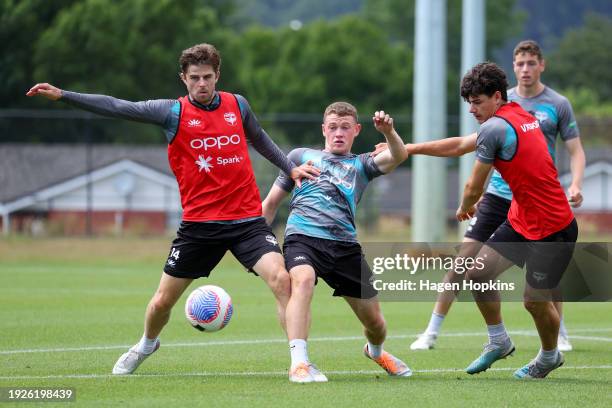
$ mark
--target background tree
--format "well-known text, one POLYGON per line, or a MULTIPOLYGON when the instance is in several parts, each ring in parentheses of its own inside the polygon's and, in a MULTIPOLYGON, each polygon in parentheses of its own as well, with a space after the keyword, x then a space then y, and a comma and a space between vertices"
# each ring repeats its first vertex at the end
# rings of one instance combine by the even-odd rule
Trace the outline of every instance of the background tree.
MULTIPOLYGON (((195 43, 210 42, 218 46, 223 56, 223 66, 219 87, 229 91, 243 93, 251 102, 260 119, 275 138, 293 144, 313 144, 322 142, 319 126, 323 108, 333 100, 344 99, 357 105, 365 125, 374 109, 385 108, 397 118, 398 129, 406 140, 410 140, 415 0, 344 0, 337 2, 322 1, 248 0, 79 0, 0 0, 0 38, 6 46, 0 58, 0 74, 5 81, 0 108, 49 108, 45 100, 24 98, 24 92, 36 81, 48 81, 66 89, 109 94, 132 100, 165 97, 173 98, 184 94, 184 88, 179 80, 177 58, 181 50, 195 43), (301 29, 292 30, 285 24, 294 17, 305 21, 301 29), (279 27, 251 25, 254 20, 279 27), (326 19, 313 20, 318 14, 326 19)), ((595 19, 591 28, 568 35, 557 56, 550 50, 551 63, 546 77, 562 89, 592 89, 599 101, 609 100, 611 94, 606 51, 610 49, 606 20, 595 19), (582 61, 589 61, 582 70, 573 68, 582 61)), ((523 31, 522 23, 526 17, 524 0, 487 1, 487 56, 507 67, 511 59, 511 50, 496 55, 493 51, 523 31)), ((82 140, 81 134, 63 121, 19 119, 0 118, 0 131, 5 141, 82 140)), ((460 78, 461 1, 447 1, 448 35, 448 96, 446 102, 450 120, 449 135, 458 132, 456 117, 459 107, 457 92, 460 78)), ((160 130, 119 121, 95 120, 88 125, 95 141, 164 142, 160 130)), ((355 145, 358 150, 368 148, 380 138, 368 125, 355 145)), ((540 2, 529 12, 540 13, 540 2)), ((574 0, 566 0, 554 12, 560 12, 563 5, 574 0)), ((70 109, 58 103, 54 109, 70 109)), ((591 5, 599 0, 584 0, 591 5)))
MULTIPOLYGON (((415 27, 415 0, 364 0, 363 16, 367 19, 382 27, 391 41, 404 44, 412 49, 414 43, 415 27)), ((493 60, 494 50, 505 43, 506 39, 520 33, 522 29, 522 24, 525 19, 525 12, 515 7, 516 0, 498 0, 485 2, 486 8, 486 58, 493 60)), ((459 72, 461 61, 461 23, 462 1, 447 1, 447 112, 450 117, 458 116, 459 106, 458 88, 463 73, 459 72)), ((449 122, 449 134, 458 134, 458 120, 449 122)))
POLYGON ((543 77, 544 81, 562 92, 571 102, 577 117, 579 126, 587 144, 612 144, 612 135, 609 130, 612 118, 612 73, 609 68, 612 64, 612 18, 590 14, 585 17, 585 25, 579 28, 567 32, 560 40, 558 49, 547 58, 546 70, 543 77))
MULTIPOLYGON (((108 2, 104 0, 85 0, 59 3, 62 8, 49 8, 44 1, 25 0, 9 10, 11 4, 5 4, 1 14, 10 16, 8 33, 27 23, 37 30, 35 36, 26 35, 30 43, 25 56, 23 51, 12 47, 6 58, 19 59, 20 64, 12 64, 7 68, 11 71, 12 85, 6 99, 20 101, 11 106, 48 107, 48 102, 39 98, 29 99, 24 96, 26 90, 35 82, 50 82, 61 88, 83 92, 107 94, 130 100, 141 100, 155 98, 174 98, 184 94, 184 87, 178 77, 179 71, 178 60, 181 50, 188 46, 206 41, 216 44, 221 50, 232 34, 221 23, 218 17, 220 13, 197 0, 141 0, 108 2), (12 74, 20 68, 27 74, 12 74)), ((2 120, 0 128, 9 140, 42 140, 81 141, 83 130, 77 124, 59 120, 47 120, 45 126, 26 120, 2 120)), ((96 142, 163 142, 163 136, 159 129, 117 120, 96 120, 87 122, 87 132, 96 142)), ((230 78, 235 74, 230 67, 223 72, 230 78)), ((58 104, 55 109, 69 109, 68 105, 58 104)))
POLYGON ((612 18, 590 14, 586 17, 584 26, 570 31, 560 40, 558 49, 548 56, 545 78, 551 85, 561 88, 586 88, 592 90, 601 101, 612 101, 612 95, 612 44, 612 18))
MULTIPOLYGON (((608 0, 540 0, 536 1, 530 0, 517 0, 517 7, 525 10, 527 18, 525 22, 521 39, 533 39, 539 42, 547 49, 555 49, 559 40, 569 30, 580 27, 584 24, 584 17, 590 13, 596 13, 610 16, 612 13, 612 3, 608 0)), ((513 48, 515 41, 510 41, 513 48)))
POLYGON ((322 140, 320 125, 322 112, 329 103, 336 100, 346 100, 355 104, 361 113, 364 132, 357 140, 357 148, 368 146, 379 139, 370 128, 370 118, 375 109, 383 108, 392 111, 395 115, 408 114, 411 103, 412 84, 410 80, 412 69, 412 53, 404 44, 391 44, 386 40, 385 33, 374 24, 359 16, 344 16, 334 21, 320 20, 304 25, 302 29, 296 31, 286 28, 278 30, 256 27, 246 30, 240 40, 240 53, 233 49, 232 54, 240 54, 240 80, 239 91, 247 95, 256 112, 267 112, 277 114, 297 112, 303 113, 304 126, 285 127, 283 132, 291 144, 320 144, 322 140))
POLYGON ((202 6, 197 0, 141 0, 110 2, 103 0, 84 0, 62 10, 48 29, 44 31, 34 46, 34 78, 39 81, 44 80, 56 83, 62 87, 85 92, 94 90, 127 99, 146 99, 164 97, 176 97, 184 93, 184 88, 178 79, 178 56, 186 46, 205 41, 217 44, 223 50, 224 34, 215 10, 202 6))
POLYGON ((35 66, 32 56, 33 45, 41 35, 53 22, 57 14, 67 7, 71 6, 77 0, 48 1, 44 0, 0 0, 0 42, 4 45, 0 54, 0 76, 4 85, 0 89, 0 108, 25 106, 30 104, 22 96, 33 81, 33 74, 35 66))
POLYGON ((332 19, 348 13, 357 13, 361 8, 364 0, 309 0, 305 1, 285 0, 236 0, 236 16, 241 22, 246 24, 256 22, 265 26, 274 27, 286 26, 293 20, 298 20, 304 23, 321 18, 332 19))

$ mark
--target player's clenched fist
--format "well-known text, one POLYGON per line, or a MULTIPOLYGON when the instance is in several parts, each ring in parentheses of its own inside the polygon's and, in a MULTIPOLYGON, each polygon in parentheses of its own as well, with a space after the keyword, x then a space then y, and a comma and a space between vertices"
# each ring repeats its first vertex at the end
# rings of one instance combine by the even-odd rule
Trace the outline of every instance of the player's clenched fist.
POLYGON ((388 114, 381 110, 374 113, 373 120, 375 128, 380 132, 384 134, 391 132, 393 129, 393 118, 388 114))

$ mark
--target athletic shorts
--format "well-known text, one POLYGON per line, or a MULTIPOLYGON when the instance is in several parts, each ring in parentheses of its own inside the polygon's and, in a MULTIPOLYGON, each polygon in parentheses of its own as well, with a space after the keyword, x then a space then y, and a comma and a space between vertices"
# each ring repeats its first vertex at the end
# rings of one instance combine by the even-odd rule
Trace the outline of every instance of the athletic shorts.
POLYGON ((312 237, 299 234, 292 234, 286 237, 283 247, 286 267, 288 271, 299 265, 309 265, 314 268, 317 278, 323 279, 334 291, 332 296, 345 296, 363 299, 370 299, 379 293, 374 289, 371 282, 373 274, 363 254, 361 246, 357 243, 332 240, 312 237))
POLYGON ((164 272, 174 277, 194 279, 202 277, 208 277, 213 269, 220 261, 228 249, 244 267, 250 270, 262 256, 270 252, 281 253, 277 240, 272 231, 263 218, 258 218, 252 221, 233 224, 188 222, 182 221, 164 267, 164 272))
POLYGON ((514 230, 507 220, 500 226, 485 244, 489 246, 521 268, 527 265, 526 280, 531 287, 538 289, 552 289, 557 287, 573 255, 578 229, 575 218, 567 227, 540 240, 529 240, 514 230))
POLYGON ((481 201, 478 203, 475 215, 471 218, 464 236, 480 242, 485 242, 507 218, 507 215, 510 207, 511 201, 490 193, 485 193, 481 201))

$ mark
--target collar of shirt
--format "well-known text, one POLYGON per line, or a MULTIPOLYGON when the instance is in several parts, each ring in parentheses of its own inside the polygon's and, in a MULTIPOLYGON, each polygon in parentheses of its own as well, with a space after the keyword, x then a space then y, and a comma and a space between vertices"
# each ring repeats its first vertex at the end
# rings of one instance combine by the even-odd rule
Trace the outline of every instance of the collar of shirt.
POLYGON ((212 102, 207 105, 202 104, 196 101, 189 96, 189 101, 195 106, 201 109, 208 111, 212 111, 218 108, 221 102, 221 99, 219 93, 215 91, 215 93, 212 102))

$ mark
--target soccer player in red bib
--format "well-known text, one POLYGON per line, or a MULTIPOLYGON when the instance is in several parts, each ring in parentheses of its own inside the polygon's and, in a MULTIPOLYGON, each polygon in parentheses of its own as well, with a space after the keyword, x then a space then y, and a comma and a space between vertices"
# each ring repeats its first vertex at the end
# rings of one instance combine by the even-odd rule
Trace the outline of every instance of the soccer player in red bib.
POLYGON ((215 47, 209 44, 199 44, 183 51, 179 61, 181 69, 180 78, 187 88, 187 95, 178 99, 165 99, 131 102, 104 95, 82 94, 63 90, 46 83, 37 84, 28 91, 27 96, 41 95, 52 100, 60 100, 77 107, 107 116, 155 124, 163 128, 168 142, 168 161, 178 183, 183 210, 182 222, 167 258, 159 285, 146 310, 144 333, 140 341, 120 357, 112 370, 113 374, 130 374, 160 346, 159 335, 169 319, 171 310, 182 294, 194 279, 207 277, 228 250, 249 270, 261 276, 275 295, 279 320, 285 329, 285 309, 290 296, 290 280, 276 238, 262 216, 261 201, 247 147, 247 141, 262 155, 286 173, 300 186, 302 178, 314 178, 319 172, 309 164, 296 167, 274 143, 259 124, 246 99, 240 95, 215 90, 220 74, 221 57, 215 47))
MULTIPOLYGON (((585 155, 582 146, 580 133, 571 104, 568 99, 543 83, 540 78, 546 67, 546 63, 540 46, 534 40, 527 40, 517 43, 513 53, 513 68, 517 85, 507 91, 508 101, 518 103, 524 109, 538 119, 540 127, 547 140, 549 153, 555 162, 555 147, 557 140, 561 139, 569 155, 572 180, 566 192, 571 207, 580 207, 583 199, 581 190, 585 165, 585 155)), ((494 170, 484 194, 478 203, 476 213, 467 227, 463 240, 464 244, 461 252, 466 256, 473 257, 498 226, 505 221, 512 199, 512 193, 508 185, 498 172, 494 170)), ((449 138, 407 146, 408 154, 424 154, 442 156, 464 154, 475 150, 477 137, 476 132, 468 137, 449 138)), ((450 310, 454 297, 446 293, 440 293, 432 312, 426 329, 409 347, 414 350, 425 350, 433 348, 443 323, 450 310)), ((555 302, 555 306, 561 317, 558 345, 560 351, 572 351, 572 346, 564 322, 562 310, 562 302, 555 302)), ((457 278, 452 270, 445 278, 452 280, 457 278)))
MULTIPOLYGON (((482 195, 490 171, 494 167, 508 184, 513 193, 507 220, 498 227, 476 256, 484 260, 485 268, 468 270, 466 277, 474 282, 486 282, 493 280, 513 264, 527 268, 524 305, 533 317, 542 344, 537 357, 514 373, 515 378, 542 378, 563 364, 564 357, 557 347, 559 327, 559 315, 552 302, 552 290, 557 287, 571 258, 578 231, 576 222, 558 178, 557 173, 538 120, 514 102, 508 103, 506 74, 496 64, 486 62, 476 65, 464 77, 461 84, 461 96, 470 104, 470 111, 481 125, 477 135, 476 162, 465 187, 462 201, 456 215, 459 221, 469 220, 476 212, 475 204, 482 195)), ((498 292, 472 291, 478 306, 489 328, 498 327, 483 352, 466 370, 470 374, 485 371, 496 361, 513 353, 514 347, 502 323, 498 292)))

